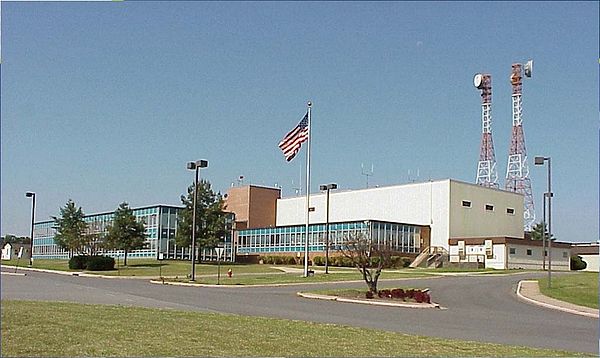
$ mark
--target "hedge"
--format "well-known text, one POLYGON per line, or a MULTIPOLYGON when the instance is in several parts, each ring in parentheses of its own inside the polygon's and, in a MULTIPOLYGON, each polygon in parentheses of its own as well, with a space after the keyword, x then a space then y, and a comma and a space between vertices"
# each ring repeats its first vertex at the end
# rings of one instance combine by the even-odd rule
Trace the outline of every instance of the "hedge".
POLYGON ((95 271, 101 271, 114 270, 115 262, 114 258, 106 256, 101 256, 77 255, 79 256, 74 256, 70 259, 68 264, 70 269, 86 270, 95 271))
POLYGON ((581 257, 576 255, 572 255, 574 256, 571 256, 570 265, 570 269, 573 270, 582 270, 586 268, 587 267, 587 263, 584 261, 583 261, 581 257))

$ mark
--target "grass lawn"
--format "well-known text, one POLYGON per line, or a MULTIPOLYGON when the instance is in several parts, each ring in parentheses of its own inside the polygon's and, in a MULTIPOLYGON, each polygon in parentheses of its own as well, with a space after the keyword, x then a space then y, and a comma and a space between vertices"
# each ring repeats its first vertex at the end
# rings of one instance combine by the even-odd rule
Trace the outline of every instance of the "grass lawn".
MULTIPOLYGON (((302 277, 303 266, 280 266, 295 268, 299 272, 287 273, 277 269, 275 265, 259 264, 237 264, 221 263, 221 278, 220 283, 224 285, 247 285, 319 282, 362 280, 360 273, 354 268, 345 268, 331 267, 328 275, 324 275, 324 267, 318 266, 310 268, 315 270, 315 276, 306 278, 302 277), (227 272, 230 268, 234 274, 232 278, 227 278, 227 272)), ((191 268, 190 261, 170 260, 159 261, 154 259, 128 259, 128 266, 119 265, 118 269, 109 271, 87 271, 91 274, 118 276, 138 276, 159 278, 161 274, 168 281, 189 282, 188 278, 191 268)), ((196 282, 204 284, 217 284, 218 264, 196 264, 196 282)), ((81 271, 68 269, 68 260, 40 260, 34 260, 33 268, 38 268, 68 271, 81 271)), ((427 274, 406 269, 384 271, 380 279, 386 279, 427 276, 427 274)), ((7 265, 16 265, 16 261, 1 261, 7 265)), ((21 261, 18 266, 27 266, 28 262, 21 261)))
POLYGON ((112 306, 22 301, 2 301, 2 356, 240 356, 260 356, 264 357, 285 356, 303 357, 320 356, 356 357, 413 356, 575 356, 577 353, 416 336, 336 325, 220 314, 112 306))
POLYGON ((552 288, 548 289, 548 282, 547 277, 539 280, 538 279, 540 291, 545 295, 561 300, 579 305, 597 309, 599 308, 598 299, 598 281, 599 277, 597 272, 578 272, 569 274, 553 275, 551 280, 552 288))
MULTIPOLYGON (((298 283, 312 283, 342 281, 363 281, 362 275, 357 270, 346 272, 332 272, 325 274, 317 271, 314 276, 304 278, 302 272, 294 273, 283 273, 279 271, 276 273, 263 273, 253 274, 251 273, 235 274, 235 268, 233 277, 229 278, 225 276, 226 270, 222 270, 220 284, 225 285, 254 285, 275 284, 298 283)), ((380 279, 391 279, 421 277, 425 277, 428 275, 400 272, 383 272, 380 279)), ((203 276, 197 276, 196 283, 203 284, 217 284, 217 279, 216 274, 209 277, 203 276)), ((185 278, 168 279, 164 281, 186 282, 190 281, 185 278)))

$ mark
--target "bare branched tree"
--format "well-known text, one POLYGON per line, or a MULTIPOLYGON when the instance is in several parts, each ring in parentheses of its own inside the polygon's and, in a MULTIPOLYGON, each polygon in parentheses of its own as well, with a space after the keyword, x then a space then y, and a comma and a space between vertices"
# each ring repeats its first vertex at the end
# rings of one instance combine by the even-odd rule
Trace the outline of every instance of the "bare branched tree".
POLYGON ((378 291, 377 288, 378 280, 381 274, 382 269, 390 264, 391 258, 393 252, 389 244, 378 243, 373 241, 363 233, 356 233, 349 236, 340 247, 340 251, 343 256, 350 259, 355 267, 360 271, 367 285, 370 292, 376 295, 378 291))

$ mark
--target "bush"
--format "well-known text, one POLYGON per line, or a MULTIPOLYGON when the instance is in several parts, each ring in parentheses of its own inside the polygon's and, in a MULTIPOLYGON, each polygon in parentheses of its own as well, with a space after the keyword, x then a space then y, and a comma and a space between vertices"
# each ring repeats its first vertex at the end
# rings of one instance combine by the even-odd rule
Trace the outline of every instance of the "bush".
POLYGON ((74 256, 69 260, 68 265, 69 269, 76 269, 81 270, 86 269, 88 260, 89 260, 90 256, 86 255, 77 255, 79 256, 74 256))
POLYGON ((106 256, 90 256, 87 261, 86 269, 92 271, 101 271, 114 270, 115 262, 114 258, 106 256))
POLYGON ((586 268, 587 267, 587 263, 585 261, 584 262, 580 256, 574 255, 575 256, 571 256, 570 263, 570 269, 573 270, 582 270, 586 268))
POLYGON ((325 264, 325 258, 321 256, 314 256, 312 260, 313 260, 314 265, 319 266, 324 266, 325 264))
POLYGON ((285 256, 284 263, 287 265, 295 265, 296 263, 296 258, 292 256, 285 256))

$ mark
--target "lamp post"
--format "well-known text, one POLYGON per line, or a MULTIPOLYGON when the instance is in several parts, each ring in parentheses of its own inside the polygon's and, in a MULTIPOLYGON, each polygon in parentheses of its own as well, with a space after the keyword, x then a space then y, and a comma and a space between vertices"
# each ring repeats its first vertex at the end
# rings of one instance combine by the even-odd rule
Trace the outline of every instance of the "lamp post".
POLYGON ((325 273, 328 274, 328 269, 329 247, 329 215, 330 189, 337 189, 337 183, 331 183, 329 184, 320 185, 320 191, 326 191, 326 234, 325 239, 326 237, 325 247, 326 251, 325 260, 325 273))
POLYGON ((187 169, 191 170, 195 170, 194 194, 193 203, 192 233, 191 250, 191 270, 190 281, 195 281, 195 259, 196 219, 196 215, 197 191, 199 176, 199 169, 208 167, 208 161, 204 160, 197 160, 196 162, 187 162, 187 169))
MULTIPOLYGON (((548 164, 547 179, 548 180, 547 187, 547 191, 544 195, 544 209, 546 204, 546 197, 548 201, 548 236, 547 234, 548 240, 548 288, 551 288, 551 251, 552 247, 551 214, 551 200, 553 196, 551 189, 551 158, 549 157, 535 156, 535 165, 543 165, 547 160, 548 164)), ((545 233, 545 226, 542 231, 545 233)))
POLYGON ((31 197, 32 199, 32 208, 31 221, 30 242, 30 253, 29 266, 31 267, 33 264, 33 247, 34 231, 35 209, 35 195, 37 195, 33 192, 26 192, 25 195, 27 197, 31 197))

